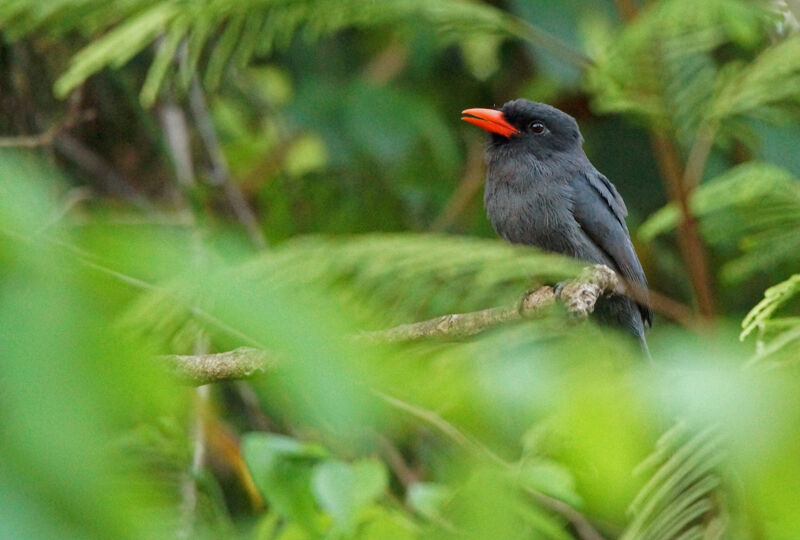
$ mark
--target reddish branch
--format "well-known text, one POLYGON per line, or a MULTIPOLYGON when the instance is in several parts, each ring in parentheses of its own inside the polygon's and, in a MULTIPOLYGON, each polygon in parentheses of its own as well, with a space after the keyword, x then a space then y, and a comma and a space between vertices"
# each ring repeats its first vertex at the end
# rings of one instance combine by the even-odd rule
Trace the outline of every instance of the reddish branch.
POLYGON ((658 165, 665 182, 669 198, 677 204, 681 215, 678 227, 678 241, 700 312, 707 320, 714 317, 714 303, 707 255, 699 233, 696 220, 690 208, 690 195, 693 188, 699 182, 698 175, 702 175, 705 159, 702 166, 693 162, 684 175, 681 171, 681 160, 673 142, 660 134, 654 133, 651 138, 658 165))
MULTIPOLYGON (((714 314, 714 305, 710 274, 706 251, 698 231, 696 219, 691 211, 689 200, 692 190, 700 183, 707 159, 714 141, 714 129, 704 124, 698 132, 696 142, 691 150, 682 174, 682 161, 673 142, 662 134, 655 132, 651 132, 651 142, 656 160, 670 199, 678 206, 680 214, 678 229, 678 240, 682 256, 688 272, 694 296, 701 315, 708 320, 712 319, 714 314)), ((622 19, 628 23, 637 17, 639 10, 633 0, 615 0, 615 4, 622 19)))

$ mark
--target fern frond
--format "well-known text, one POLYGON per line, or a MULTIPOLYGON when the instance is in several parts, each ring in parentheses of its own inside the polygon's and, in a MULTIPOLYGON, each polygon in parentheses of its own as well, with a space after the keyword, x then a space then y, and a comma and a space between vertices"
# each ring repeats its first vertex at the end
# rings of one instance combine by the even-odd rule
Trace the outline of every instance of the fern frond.
POLYGON ((164 3, 156 5, 121 24, 114 30, 76 54, 72 61, 72 67, 57 80, 55 87, 56 93, 64 97, 89 76, 108 66, 119 67, 125 64, 135 55, 155 41, 169 25, 179 18, 181 11, 175 3, 164 3))
MULTIPOLYGON (((800 205, 800 192, 797 188, 797 183, 790 173, 774 165, 763 162, 750 162, 731 168, 722 175, 705 182, 694 191, 690 203, 693 214, 697 217, 703 218, 726 209, 739 209, 765 203, 765 198, 769 199, 771 211, 774 203, 790 212, 794 209, 795 198, 800 205)), ((676 227, 679 219, 679 210, 674 204, 670 204, 651 215, 638 231, 639 238, 646 242, 652 241, 655 237, 676 227)), ((744 228, 749 225, 743 222, 744 228)))
POLYGON ((629 511, 634 517, 621 538, 625 540, 670 540, 676 538, 702 538, 709 514, 719 511, 714 495, 721 482, 716 470, 724 457, 720 437, 716 428, 709 427, 694 434, 686 423, 680 422, 664 434, 657 443, 655 451, 637 470, 640 474, 647 470, 653 470, 650 480, 645 484, 631 504, 629 511))
POLYGON ((775 106, 782 103, 800 103, 800 35, 796 35, 762 52, 754 61, 747 64, 737 64, 731 67, 731 72, 725 74, 723 83, 709 113, 709 117, 717 120, 736 115, 753 115, 769 106, 775 106))
POLYGON ((497 240, 452 236, 402 233, 398 234, 373 234, 342 238, 308 237, 289 242, 274 252, 250 263, 243 270, 245 276, 255 281, 270 279, 276 272, 297 284, 312 283, 330 286, 346 282, 402 317, 435 315, 444 312, 472 310, 514 300, 528 287, 572 275, 581 266, 576 261, 526 248, 511 246, 497 240))
POLYGON ((800 317, 775 317, 776 312, 800 295, 800 274, 795 274, 787 280, 769 288, 765 292, 764 297, 747 315, 742 322, 742 331, 739 339, 744 339, 754 331, 758 331, 759 338, 757 354, 749 361, 748 366, 753 364, 779 352, 786 352, 790 347, 800 351, 800 317))
POLYGON ((162 47, 150 69, 142 96, 144 104, 151 104, 169 71, 166 56, 180 43, 184 44, 189 60, 181 78, 186 84, 187 74, 206 53, 209 58, 204 80, 212 87, 219 83, 226 66, 244 66, 256 55, 265 55, 276 49, 285 48, 299 34, 310 42, 345 28, 379 27, 391 24, 426 24, 438 31, 443 43, 483 34, 520 38, 551 49, 561 46, 556 39, 490 4, 469 0, 398 0, 390 2, 376 2, 372 0, 242 0, 235 2, 216 0, 79 0, 42 3, 34 0, 6 0, 0 4, 0 25, 7 27, 16 38, 39 29, 59 34, 72 30, 82 31, 88 27, 91 34, 105 32, 76 54, 67 70, 56 83, 56 94, 64 96, 91 75, 106 67, 119 67, 163 37, 167 46, 162 47))
POLYGON ((587 83, 593 94, 593 104, 600 112, 631 113, 660 128, 686 135, 693 132, 706 115, 713 97, 712 91, 718 70, 712 51, 726 43, 735 43, 750 49, 763 39, 765 23, 771 16, 764 6, 741 0, 712 0, 701 2, 687 2, 683 0, 668 0, 651 4, 616 36, 606 33, 605 45, 594 39, 595 63, 587 72, 587 83), (673 118, 680 118, 680 125, 675 125, 673 118))
MULTIPOLYGON (((762 162, 750 162, 732 168, 721 175, 704 183, 692 193, 690 204, 693 214, 700 219, 702 232, 709 244, 716 247, 729 247, 739 252, 739 256, 724 265, 722 272, 723 278, 731 282, 738 282, 767 266, 800 260, 800 235, 795 231, 800 230, 800 184, 790 173, 774 165, 762 162)), ((669 204, 652 215, 638 231, 639 237, 647 243, 657 236, 673 229, 678 225, 679 213, 675 204, 669 204)))
MULTIPOLYGON (((291 241, 239 267, 225 271, 232 282, 245 282, 254 287, 274 287, 290 290, 312 288, 361 311, 359 324, 391 325, 454 312, 470 311, 514 302, 527 289, 545 282, 553 282, 578 274, 582 265, 576 261, 527 248, 510 246, 497 240, 404 233, 400 234, 376 234, 342 238, 308 237, 291 241)), ((192 343, 192 336, 208 322, 192 314, 191 306, 198 305, 213 311, 213 300, 207 292, 192 289, 191 283, 179 283, 163 291, 147 293, 132 306, 123 322, 126 327, 162 337, 172 350, 180 352, 192 343)))

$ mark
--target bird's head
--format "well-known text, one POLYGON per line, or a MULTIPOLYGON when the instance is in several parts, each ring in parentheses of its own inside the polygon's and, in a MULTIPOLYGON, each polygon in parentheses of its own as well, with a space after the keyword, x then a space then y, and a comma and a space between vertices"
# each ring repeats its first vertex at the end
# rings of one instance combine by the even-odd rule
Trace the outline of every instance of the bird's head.
POLYGON ((497 152, 507 155, 521 152, 530 155, 539 160, 546 160, 564 154, 569 154, 582 147, 582 139, 577 123, 573 117, 552 106, 524 99, 518 99, 505 103, 499 110, 475 108, 462 111, 464 120, 492 133, 492 143, 487 151, 491 154, 497 152))

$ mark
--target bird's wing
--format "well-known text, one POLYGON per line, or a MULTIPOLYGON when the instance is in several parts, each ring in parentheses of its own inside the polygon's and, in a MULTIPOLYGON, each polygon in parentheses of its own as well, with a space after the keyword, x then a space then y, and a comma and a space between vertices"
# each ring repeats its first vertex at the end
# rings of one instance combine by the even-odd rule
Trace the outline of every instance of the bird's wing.
MULTIPOLYGON (((616 189, 607 178, 595 170, 587 173, 580 173, 573 183, 573 213, 578 223, 590 238, 615 264, 617 269, 626 280, 641 287, 646 291, 647 281, 640 262, 633 247, 625 221, 627 210, 623 201, 616 189)), ((639 309, 643 319, 647 325, 651 325, 652 313, 647 306, 639 304, 639 309)))

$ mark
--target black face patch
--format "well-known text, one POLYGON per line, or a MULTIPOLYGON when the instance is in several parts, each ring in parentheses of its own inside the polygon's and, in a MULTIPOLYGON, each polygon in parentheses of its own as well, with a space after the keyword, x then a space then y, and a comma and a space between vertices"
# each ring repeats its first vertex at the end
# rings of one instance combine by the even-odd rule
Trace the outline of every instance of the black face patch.
POLYGON ((522 99, 506 102, 501 109, 506 120, 520 130, 520 134, 504 141, 497 139, 495 143, 507 142, 513 144, 521 144, 538 157, 544 158, 547 154, 569 151, 581 145, 582 140, 577 123, 573 117, 549 105, 522 99), (539 124, 544 126, 543 130, 539 128, 539 124))

